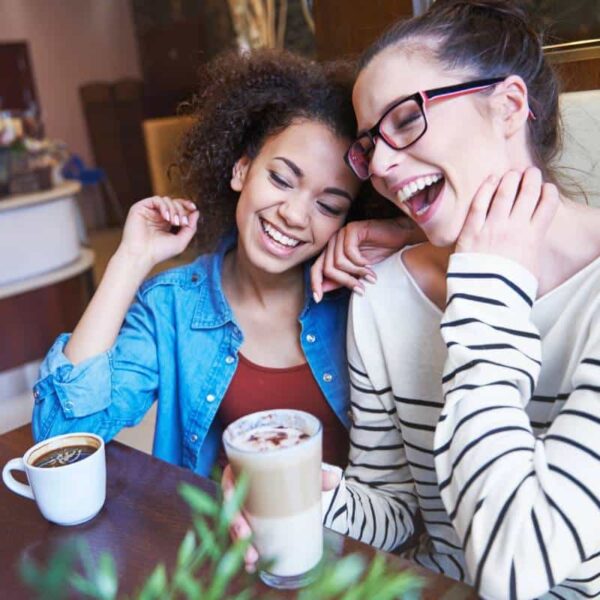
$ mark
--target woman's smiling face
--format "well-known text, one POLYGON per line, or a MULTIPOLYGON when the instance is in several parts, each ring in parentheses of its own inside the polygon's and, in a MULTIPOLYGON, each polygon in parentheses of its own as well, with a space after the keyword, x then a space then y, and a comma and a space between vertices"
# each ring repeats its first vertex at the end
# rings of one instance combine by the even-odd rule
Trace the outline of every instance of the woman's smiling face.
POLYGON ((295 122, 282 131, 268 138, 254 159, 244 157, 236 164, 231 184, 233 189, 240 192, 236 213, 236 222, 239 233, 238 249, 252 265, 272 274, 281 273, 299 265, 318 254, 325 246, 328 240, 344 223, 352 201, 360 184, 344 163, 343 156, 350 140, 338 136, 328 127, 320 122, 303 120, 295 122))
MULTIPOLYGON (((434 245, 447 246, 454 244, 462 228, 472 198, 486 177, 493 173, 503 173, 511 167, 508 148, 503 130, 494 120, 489 101, 490 95, 484 92, 437 100, 426 107, 427 131, 417 142, 403 150, 394 150, 378 137, 371 157, 370 170, 372 183, 380 193, 396 204, 420 226, 434 245)), ((417 92, 465 82, 478 78, 466 73, 449 71, 437 62, 428 46, 411 46, 405 49, 391 47, 378 54, 360 73, 354 88, 353 101, 357 117, 359 132, 367 130, 374 125, 389 106, 399 99, 417 92)))

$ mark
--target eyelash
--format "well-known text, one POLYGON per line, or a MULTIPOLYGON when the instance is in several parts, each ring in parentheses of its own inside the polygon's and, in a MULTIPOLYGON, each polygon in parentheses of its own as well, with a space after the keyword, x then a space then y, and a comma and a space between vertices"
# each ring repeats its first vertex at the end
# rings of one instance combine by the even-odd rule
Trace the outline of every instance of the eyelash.
MULTIPOLYGON (((269 170, 269 176, 273 183, 279 187, 287 189, 292 189, 293 186, 288 183, 287 181, 274 171, 269 170)), ((321 209, 325 211, 328 214, 332 216, 338 217, 342 214, 342 210, 333 208, 322 202, 318 201, 317 203, 321 209)))
POLYGON ((292 187, 287 181, 274 171, 269 171, 269 175, 271 179, 276 185, 287 188, 287 189, 291 189, 292 187))

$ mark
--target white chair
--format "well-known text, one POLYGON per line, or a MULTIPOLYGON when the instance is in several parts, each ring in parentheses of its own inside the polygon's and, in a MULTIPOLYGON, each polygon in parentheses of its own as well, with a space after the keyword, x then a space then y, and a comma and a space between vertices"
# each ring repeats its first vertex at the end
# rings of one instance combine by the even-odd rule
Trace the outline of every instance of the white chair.
POLYGON ((557 161, 559 173, 563 175, 568 185, 574 182, 586 195, 588 202, 592 205, 600 207, 600 89, 591 91, 569 92, 561 94, 560 101, 560 110, 564 128, 563 150, 557 161))

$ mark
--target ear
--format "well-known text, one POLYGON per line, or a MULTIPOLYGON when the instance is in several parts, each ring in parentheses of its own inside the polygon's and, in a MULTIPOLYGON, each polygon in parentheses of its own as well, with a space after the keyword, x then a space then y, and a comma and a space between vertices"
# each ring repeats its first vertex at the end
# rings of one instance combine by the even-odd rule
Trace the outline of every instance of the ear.
POLYGON ((495 118, 502 130, 503 135, 507 138, 511 137, 516 133, 522 130, 525 126, 529 117, 530 110, 528 100, 527 86, 521 77, 516 75, 511 75, 502 82, 497 85, 491 98, 492 106, 495 118))
POLYGON ((234 191, 241 192, 244 184, 245 179, 249 169, 251 162, 250 158, 246 155, 243 155, 234 165, 232 171, 232 177, 230 183, 231 187, 234 191))

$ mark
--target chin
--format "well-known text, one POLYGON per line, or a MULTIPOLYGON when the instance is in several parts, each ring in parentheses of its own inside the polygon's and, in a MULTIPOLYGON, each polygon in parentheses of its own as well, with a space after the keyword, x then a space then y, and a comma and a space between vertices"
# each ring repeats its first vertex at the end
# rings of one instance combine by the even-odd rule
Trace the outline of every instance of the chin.
POLYGON ((455 245, 459 237, 458 233, 455 234, 447 229, 443 231, 424 231, 427 236, 428 240, 433 246, 441 248, 447 248, 455 245))

